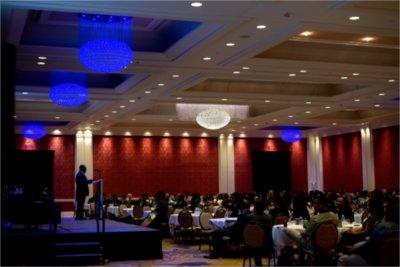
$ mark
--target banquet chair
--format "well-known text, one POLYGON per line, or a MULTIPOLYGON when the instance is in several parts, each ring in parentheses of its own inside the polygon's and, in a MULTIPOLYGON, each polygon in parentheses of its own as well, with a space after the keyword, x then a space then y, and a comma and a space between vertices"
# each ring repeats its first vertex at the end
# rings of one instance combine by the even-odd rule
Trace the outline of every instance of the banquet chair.
POLYGON ((247 259, 249 260, 249 266, 253 265, 252 264, 252 257, 260 257, 261 260, 263 256, 268 256, 268 265, 270 265, 270 260, 273 253, 273 249, 271 233, 271 229, 267 229, 263 226, 257 223, 248 223, 244 228, 243 232, 244 250, 243 265, 244 267, 247 259))
POLYGON ((394 236, 390 236, 386 238, 384 242, 380 248, 378 252, 378 265, 381 266, 399 266, 399 244, 400 240, 398 235, 394 236))
POLYGON ((133 208, 133 223, 139 225, 144 221, 143 214, 144 214, 143 207, 139 205, 134 205, 133 208))
POLYGON ((182 210, 178 215, 178 220, 179 226, 175 227, 175 241, 178 242, 180 236, 182 241, 186 239, 184 238, 188 236, 193 243, 193 239, 195 231, 193 227, 193 218, 190 212, 182 210))
POLYGON ((199 250, 201 250, 201 246, 202 242, 207 242, 209 246, 209 250, 211 250, 212 233, 213 231, 212 226, 210 223, 210 219, 212 219, 212 215, 210 212, 206 212, 202 211, 199 217, 200 228, 199 237, 200 237, 199 244, 199 250))
POLYGON ((289 221, 289 217, 285 215, 277 215, 274 221, 274 225, 283 224, 287 223, 289 221))
POLYGON ((331 222, 322 222, 317 228, 312 238, 313 250, 310 255, 311 261, 313 265, 330 265, 336 262, 337 257, 336 248, 338 237, 338 230, 335 224, 331 222))

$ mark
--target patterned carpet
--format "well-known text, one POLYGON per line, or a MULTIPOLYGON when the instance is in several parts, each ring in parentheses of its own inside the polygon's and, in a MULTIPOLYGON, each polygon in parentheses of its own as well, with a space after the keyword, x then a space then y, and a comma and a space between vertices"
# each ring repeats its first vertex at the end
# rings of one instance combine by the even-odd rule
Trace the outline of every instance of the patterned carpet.
MULTIPOLYGON (((163 251, 164 257, 160 260, 129 261, 111 262, 106 265, 109 266, 117 267, 136 266, 242 266, 242 258, 230 258, 208 259, 204 258, 204 256, 209 254, 208 249, 208 245, 203 245, 200 252, 198 245, 189 245, 177 244, 173 243, 170 239, 163 239, 163 251)), ((267 263, 266 259, 263 260, 265 265, 267 263)))

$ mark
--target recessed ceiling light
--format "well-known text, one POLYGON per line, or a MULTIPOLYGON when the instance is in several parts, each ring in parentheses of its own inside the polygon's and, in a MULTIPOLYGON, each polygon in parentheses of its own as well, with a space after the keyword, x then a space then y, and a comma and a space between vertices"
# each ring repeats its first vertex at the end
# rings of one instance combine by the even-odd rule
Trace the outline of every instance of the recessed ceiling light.
POLYGON ((260 124, 255 123, 254 126, 258 126, 260 124))
POLYGON ((100 120, 97 120, 94 122, 99 123, 100 123, 100 120))
POLYGON ((325 109, 330 109, 332 107, 328 106, 325 106, 325 109))
POLYGON ((209 135, 205 132, 204 132, 200 135, 203 137, 207 137, 209 135))
POLYGON ((238 120, 237 123, 241 123, 241 120, 238 120))
POLYGON ((263 101, 266 103, 270 103, 271 101, 267 99, 268 100, 263 101))
POLYGON ((152 92, 150 90, 146 90, 145 92, 146 94, 150 94, 152 92))
POLYGON ((307 37, 313 34, 313 32, 309 31, 305 31, 299 34, 306 37, 307 37))
POLYGON ((90 126, 94 126, 96 124, 91 123, 90 126))
POLYGON ((222 98, 221 101, 228 101, 228 99, 224 98, 222 98))
POLYGON ((344 80, 349 78, 346 76, 342 76, 341 79, 344 80))
POLYGON ((312 102, 311 101, 307 101, 306 104, 311 104, 312 102))
POLYGON ((114 114, 118 112, 114 110, 111 112, 114 113, 114 114))
POLYGON ((15 118, 17 118, 17 115, 12 116, 15 118))
POLYGON ((304 113, 309 114, 311 113, 311 111, 307 111, 304 113))
POLYGON ((152 135, 150 131, 146 131, 144 134, 144 136, 151 136, 152 135))
POLYGON ((231 47, 235 46, 235 43, 231 42, 229 42, 225 44, 227 45, 225 46, 231 47))
POLYGON ((247 66, 243 66, 242 69, 245 70, 249 70, 251 68, 247 66))
POLYGON ((189 136, 189 133, 188 132, 184 132, 183 131, 182 136, 187 137, 189 136))
POLYGON ((256 28, 259 29, 264 29, 268 26, 264 25, 257 25, 256 28))
POLYGON ((170 133, 168 132, 164 132, 163 136, 167 136, 166 137, 170 136, 170 133))
POLYGON ((158 83, 158 86, 162 87, 162 86, 166 85, 163 83, 158 83))
POLYGON ((203 60, 205 61, 209 61, 213 58, 209 57, 203 57, 203 60))
POLYGON ((233 74, 240 74, 240 71, 233 71, 233 74))
POLYGON ((38 59, 42 60, 46 60, 48 58, 45 56, 38 56, 38 59))
POLYGON ((246 129, 246 126, 242 126, 242 129, 246 129))
POLYGON ((374 104, 374 107, 380 107, 382 105, 378 104, 374 104))
POLYGON ((175 78, 179 78, 181 76, 178 74, 173 74, 172 77, 175 78))
POLYGON ((45 65, 47 63, 40 61, 36 63, 39 65, 45 65))
POLYGON ((61 118, 58 116, 56 116, 55 119, 57 119, 57 120, 61 118))
POLYGON ((135 99, 130 99, 129 102, 131 103, 135 103, 135 99))
POLYGON ((123 134, 126 136, 131 136, 131 132, 128 131, 123 134))
POLYGON ((293 118, 295 116, 291 115, 288 115, 288 118, 293 118))
POLYGON ((120 108, 123 109, 127 106, 121 105, 120 108))
POLYGON ((367 36, 367 37, 362 38, 362 41, 369 42, 374 40, 376 38, 372 37, 367 36))
POLYGON ((22 95, 28 95, 30 93, 26 92, 22 92, 22 95))
POLYGON ((247 136, 243 133, 242 133, 238 136, 241 138, 243 138, 247 136))
POLYGON ((292 73, 287 76, 292 77, 296 76, 296 74, 292 73))
POLYGON ((136 121, 136 118, 131 118, 132 121, 136 121))
POLYGON ((58 129, 55 129, 52 133, 55 135, 59 135, 63 133, 58 129))
POLYGON ((298 122, 294 122, 295 126, 296 125, 300 124, 298 122))
POLYGON ((176 97, 177 100, 181 100, 183 98, 181 97, 176 97))
POLYGON ((109 131, 106 131, 105 134, 107 136, 109 136, 113 134, 109 131))
POLYGON ((385 93, 383 92, 378 94, 380 95, 378 96, 385 96, 385 93))
POLYGON ((307 73, 307 70, 302 69, 301 71, 300 69, 300 73, 307 73))
POLYGON ((267 138, 268 137, 269 138, 273 138, 275 136, 272 134, 268 134, 267 138))
POLYGON ((360 99, 356 98, 358 99, 354 99, 354 102, 360 102, 360 99))
POLYGON ((350 15, 349 20, 354 21, 356 21, 360 19, 360 17, 358 16, 351 16, 350 15))
POLYGON ((103 116, 107 118, 110 116, 106 114, 106 115, 103 116))
POLYGON ((231 129, 231 132, 235 132, 236 130, 235 129, 231 129))
POLYGON ((394 79, 390 79, 389 78, 388 82, 392 83, 396 81, 394 79))
POLYGON ((200 2, 192 2, 191 5, 193 7, 201 7, 203 4, 200 2))
POLYGON ((359 73, 352 73, 353 76, 359 76, 361 74, 359 73))
POLYGON ((337 125, 337 123, 333 122, 332 125, 337 125))
POLYGON ((273 119, 274 123, 275 122, 279 121, 277 119, 273 119))

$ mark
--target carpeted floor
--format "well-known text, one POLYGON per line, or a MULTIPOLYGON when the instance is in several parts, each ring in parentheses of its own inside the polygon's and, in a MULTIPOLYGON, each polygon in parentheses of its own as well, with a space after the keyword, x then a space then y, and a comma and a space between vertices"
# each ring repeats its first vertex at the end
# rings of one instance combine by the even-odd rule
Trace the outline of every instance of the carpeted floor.
MULTIPOLYGON (((231 258, 207 259, 203 257, 209 254, 208 249, 208 245, 203 245, 200 252, 198 245, 192 245, 176 244, 170 239, 163 239, 163 251, 164 257, 160 260, 127 261, 113 262, 108 263, 107 266, 119 267, 132 266, 242 266, 243 258, 239 257, 231 258)), ((267 265, 267 259, 265 257, 262 264, 267 265)), ((248 264, 248 261, 245 262, 248 264)), ((253 263, 254 266, 254 260, 253 263)))

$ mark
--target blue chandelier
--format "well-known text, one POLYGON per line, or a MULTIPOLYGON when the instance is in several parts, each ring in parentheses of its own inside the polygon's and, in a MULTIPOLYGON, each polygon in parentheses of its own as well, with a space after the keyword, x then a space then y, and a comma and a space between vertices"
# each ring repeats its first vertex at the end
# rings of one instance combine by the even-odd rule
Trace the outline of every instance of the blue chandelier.
POLYGON ((105 73, 112 73, 119 72, 129 66, 132 62, 134 57, 134 53, 129 45, 132 41, 132 19, 127 17, 83 14, 80 17, 80 30, 82 45, 79 51, 79 57, 80 63, 88 69, 96 72, 105 73))
POLYGON ((78 84, 72 83, 63 83, 52 87, 49 92, 49 96, 52 101, 56 104, 65 107, 72 107, 79 106, 87 102, 88 98, 88 91, 85 87, 78 84))
POLYGON ((286 129, 281 132, 281 138, 286 142, 293 143, 301 139, 302 137, 300 130, 296 129, 286 129))
POLYGON ((22 135, 27 138, 32 139, 39 139, 46 135, 46 131, 43 125, 39 123, 37 123, 31 122, 33 123, 28 123, 23 126, 22 131, 22 135))

